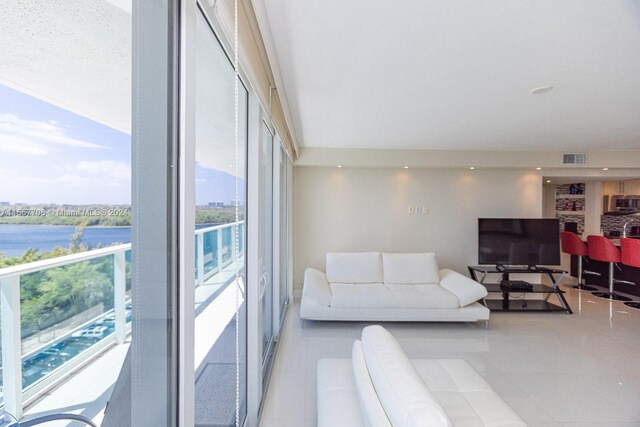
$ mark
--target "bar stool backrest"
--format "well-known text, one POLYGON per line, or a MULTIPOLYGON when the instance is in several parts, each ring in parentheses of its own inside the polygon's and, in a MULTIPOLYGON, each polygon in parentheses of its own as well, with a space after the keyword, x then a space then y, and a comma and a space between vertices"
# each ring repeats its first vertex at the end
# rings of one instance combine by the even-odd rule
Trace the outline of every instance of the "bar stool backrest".
POLYGON ((621 249, 621 255, 622 263, 629 266, 640 268, 640 239, 624 238, 620 239, 621 249))
POLYGON ((594 260, 604 262, 611 262, 616 263, 621 262, 621 251, 615 246, 611 240, 602 236, 594 235, 589 235, 587 239, 589 253, 589 257, 594 260))
POLYGON ((562 231, 560 234, 560 240, 561 244, 562 252, 572 255, 584 256, 588 256, 589 254, 587 246, 578 235, 572 232, 566 231, 562 231))

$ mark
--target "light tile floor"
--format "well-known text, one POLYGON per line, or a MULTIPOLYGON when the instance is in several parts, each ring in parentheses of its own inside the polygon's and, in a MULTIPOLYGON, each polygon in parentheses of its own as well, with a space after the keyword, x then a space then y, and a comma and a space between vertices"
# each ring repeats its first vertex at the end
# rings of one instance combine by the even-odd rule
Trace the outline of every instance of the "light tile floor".
MULTIPOLYGON (((492 313, 488 331, 483 323, 382 323, 395 335, 410 358, 463 358, 473 366, 530 426, 640 426, 640 311, 628 307, 619 302, 610 302, 569 288, 570 278, 561 285, 575 314, 551 313, 492 313)), ((316 425, 316 364, 320 358, 350 358, 352 342, 360 336, 362 328, 369 323, 306 321, 303 329, 299 316, 299 304, 294 304, 287 315, 261 417, 260 427, 312 427, 316 425)))

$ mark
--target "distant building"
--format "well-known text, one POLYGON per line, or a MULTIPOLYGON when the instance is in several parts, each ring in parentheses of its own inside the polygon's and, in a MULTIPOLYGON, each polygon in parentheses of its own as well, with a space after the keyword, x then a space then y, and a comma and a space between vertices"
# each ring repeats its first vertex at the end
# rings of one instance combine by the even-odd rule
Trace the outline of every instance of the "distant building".
POLYGON ((211 207, 220 208, 224 207, 224 202, 219 202, 219 201, 217 202, 210 202, 208 203, 208 207, 211 207))
POLYGON ((6 201, 0 201, 0 206, 9 206, 10 204, 10 202, 6 201))

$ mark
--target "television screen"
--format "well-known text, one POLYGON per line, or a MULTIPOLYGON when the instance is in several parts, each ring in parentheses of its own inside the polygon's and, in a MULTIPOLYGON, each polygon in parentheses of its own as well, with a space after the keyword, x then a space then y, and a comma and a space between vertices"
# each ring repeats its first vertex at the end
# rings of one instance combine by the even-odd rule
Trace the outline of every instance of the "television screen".
POLYGON ((479 218, 478 223, 478 239, 479 245, 478 258, 479 264, 512 265, 560 265, 559 219, 515 219, 479 218))

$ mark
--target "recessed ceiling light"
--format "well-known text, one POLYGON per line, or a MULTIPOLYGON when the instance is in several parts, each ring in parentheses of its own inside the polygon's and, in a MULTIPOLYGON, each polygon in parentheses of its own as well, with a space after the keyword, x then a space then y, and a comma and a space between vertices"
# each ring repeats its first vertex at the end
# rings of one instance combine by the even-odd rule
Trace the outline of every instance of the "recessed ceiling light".
POLYGON ((475 168, 476 167, 472 166, 468 168, 471 170, 474 170, 475 168))
POLYGON ((408 169, 409 167, 408 166, 404 166, 404 169, 408 169))
POLYGON ((342 168, 342 165, 339 165, 336 167, 341 168, 342 168))
POLYGON ((602 168, 603 171, 607 171, 610 169, 607 167, 602 168))
POLYGON ((553 86, 541 86, 543 87, 538 87, 531 90, 530 93, 530 94, 534 95, 547 93, 553 90, 553 86))
POLYGON ((543 169, 540 167, 536 167, 536 171, 537 170, 539 171, 543 169))
POLYGON ((550 180, 546 180, 546 183, 550 183, 553 181, 550 180))

